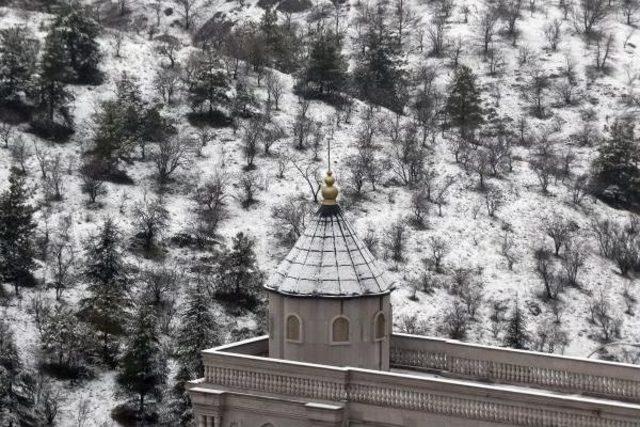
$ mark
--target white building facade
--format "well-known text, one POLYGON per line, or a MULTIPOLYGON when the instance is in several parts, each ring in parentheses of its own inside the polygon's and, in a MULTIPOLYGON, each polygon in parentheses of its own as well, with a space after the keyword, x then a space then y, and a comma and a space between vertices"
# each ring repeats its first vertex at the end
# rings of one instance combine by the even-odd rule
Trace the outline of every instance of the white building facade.
POLYGON ((266 284, 269 301, 269 335, 203 351, 205 377, 189 384, 195 419, 198 427, 400 427, 436 426, 451 427, 475 426, 640 427, 640 368, 633 365, 610 363, 461 343, 456 341, 392 333, 391 284, 365 245, 357 236, 336 202, 338 193, 330 171, 322 188, 323 201, 314 219, 266 284))

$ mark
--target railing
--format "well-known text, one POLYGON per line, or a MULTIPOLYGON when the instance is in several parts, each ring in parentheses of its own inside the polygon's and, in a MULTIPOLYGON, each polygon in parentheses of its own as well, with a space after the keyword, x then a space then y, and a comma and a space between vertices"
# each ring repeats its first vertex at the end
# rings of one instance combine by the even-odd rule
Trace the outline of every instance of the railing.
POLYGON ((390 359, 393 367, 434 371, 456 378, 473 379, 505 384, 521 385, 543 389, 601 397, 609 399, 640 403, 640 366, 606 362, 509 349, 462 343, 457 341, 401 334, 394 334, 391 340, 390 359))
MULTIPOLYGON (((248 390, 259 393, 327 401, 350 402, 425 412, 442 415, 514 425, 531 426, 594 427, 640 427, 640 405, 555 394, 544 391, 513 389, 507 387, 456 380, 361 369, 333 367, 253 356, 246 353, 249 348, 263 352, 267 345, 266 337, 204 352, 205 375, 204 382, 232 390, 248 390)), ((406 336, 394 336, 392 342, 399 349, 410 344, 415 344, 414 350, 437 343, 447 346, 447 341, 431 340, 421 341, 420 345, 406 342, 413 339, 406 336)), ((414 367, 426 368, 424 360, 439 360, 440 356, 431 358, 431 349, 423 349, 425 354, 412 359, 414 367)), ((452 365, 462 372, 485 373, 484 368, 465 369, 459 361, 454 361, 452 365)), ((510 379, 513 375, 523 381, 528 377, 520 374, 504 375, 510 379)), ((448 370, 450 358, 448 354, 444 359, 448 370)), ((441 347, 433 354, 446 354, 441 347)), ((429 368, 436 362, 428 362, 429 368)))

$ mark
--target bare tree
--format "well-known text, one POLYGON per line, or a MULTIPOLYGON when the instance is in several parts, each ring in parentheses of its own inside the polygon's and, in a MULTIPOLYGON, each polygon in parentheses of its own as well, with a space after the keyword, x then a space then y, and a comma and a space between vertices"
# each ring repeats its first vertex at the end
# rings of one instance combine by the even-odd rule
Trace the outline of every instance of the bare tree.
POLYGON ((471 152, 468 165, 470 170, 474 173, 478 175, 478 187, 481 191, 485 189, 485 179, 487 175, 491 172, 491 156, 489 152, 490 151, 483 147, 478 147, 475 151, 471 152))
POLYGON ((562 289, 562 282, 558 277, 550 252, 543 248, 539 248, 534 251, 534 256, 536 263, 536 271, 538 275, 543 282, 545 294, 545 297, 549 299, 556 299, 561 291, 562 289))
POLYGON ((502 206, 504 198, 502 191, 498 188, 493 186, 485 192, 485 205, 487 209, 487 213, 489 217, 494 217, 497 210, 502 206))
POLYGON ((124 34, 122 31, 116 30, 112 32, 112 37, 113 39, 112 44, 114 51, 114 57, 117 58, 121 58, 121 53, 122 45, 124 41, 124 34))
POLYGON ((416 14, 410 6, 408 0, 394 0, 393 7, 393 25, 395 32, 395 36, 398 44, 402 49, 405 39, 405 33, 411 28, 415 26, 416 20, 416 14))
POLYGON ((531 169, 535 174, 539 182, 543 194, 548 194, 548 189, 552 179, 558 168, 558 158, 553 145, 544 135, 538 142, 534 152, 532 154, 533 158, 530 160, 529 165, 531 169))
POLYGON ((268 99, 267 98, 268 103, 273 102, 276 110, 279 110, 279 106, 280 100, 284 91, 284 85, 282 81, 278 75, 274 72, 268 72, 265 81, 268 99))
POLYGON ((454 270, 452 281, 449 287, 449 292, 453 295, 458 297, 465 306, 467 312, 473 320, 476 316, 477 311, 481 305, 483 298, 484 282, 477 277, 472 270, 464 268, 458 268, 454 270))
POLYGON ((151 6, 155 13, 156 17, 156 27, 159 27, 161 23, 161 19, 163 8, 163 1, 165 0, 154 0, 151 4, 151 6))
POLYGON ((254 161, 258 153, 259 144, 263 137, 265 130, 265 125, 263 119, 260 117, 252 117, 244 127, 242 139, 242 148, 246 163, 245 170, 251 170, 255 168, 254 161))
POLYGON ((296 170, 298 171, 307 184, 311 195, 314 202, 317 203, 318 201, 318 194, 320 190, 321 186, 321 182, 318 176, 319 170, 318 164, 312 161, 302 165, 302 162, 291 160, 291 162, 296 170))
POLYGON ((210 0, 176 0, 176 2, 180 7, 178 10, 178 12, 182 17, 184 21, 184 27, 186 30, 190 30, 195 20, 199 17, 201 12, 204 7, 210 4, 210 0))
POLYGON ((22 174, 27 174, 27 164, 32 154, 23 137, 19 133, 16 137, 12 138, 12 143, 9 148, 10 154, 12 160, 19 168, 22 174))
POLYGON ((610 8, 607 0, 579 0, 579 7, 575 9, 574 24, 578 30, 583 32, 589 36, 596 32, 600 24, 606 19, 610 12, 610 8))
POLYGON ((207 241, 215 236, 219 225, 228 215, 226 184, 222 174, 216 173, 201 185, 197 187, 193 195, 194 207, 195 212, 198 219, 197 232, 200 237, 201 242, 207 241))
POLYGON ((382 242, 384 250, 385 258, 389 258, 397 264, 404 261, 408 236, 407 233, 407 227, 405 221, 400 218, 398 218, 390 224, 384 232, 384 238, 382 242))
POLYGON ((412 187, 418 184, 423 179, 425 171, 425 163, 427 155, 427 151, 418 139, 416 125, 403 126, 401 133, 397 139, 393 144, 391 150, 391 168, 402 184, 412 187))
POLYGON ((239 185, 240 189, 238 195, 241 204, 243 208, 247 208, 254 204, 257 200, 255 196, 259 188, 257 175, 253 172, 248 172, 241 175, 239 179, 239 185))
POLYGON ((450 250, 450 245, 443 237, 439 236, 430 236, 427 240, 431 257, 425 260, 426 264, 437 273, 443 273, 444 263, 444 259, 448 254, 450 250))
POLYGON ((185 166, 188 162, 192 153, 192 144, 190 140, 182 136, 179 136, 159 142, 151 156, 156 166, 158 182, 161 184, 166 184, 177 170, 185 166))
POLYGON ((306 226, 307 220, 311 212, 309 201, 294 196, 287 198, 283 203, 273 207, 271 213, 272 218, 276 221, 277 227, 277 233, 283 242, 289 245, 294 243, 302 234, 306 226))
POLYGON ((47 201, 53 200, 54 201, 59 201, 63 199, 64 181, 64 175, 62 162, 62 158, 60 154, 55 155, 46 159, 43 167, 46 171, 43 175, 43 185, 45 192, 45 197, 47 201))
POLYGON ((416 190, 412 193, 411 200, 412 221, 418 228, 422 229, 427 227, 427 218, 429 214, 430 208, 430 204, 428 195, 424 188, 421 188, 416 190))
MULTIPOLYGON (((169 62, 168 67, 172 69, 176 68, 177 61, 177 57, 179 52, 182 47, 181 41, 177 38, 166 33, 156 38, 157 44, 155 48, 158 53, 166 58, 169 62)), ((192 0, 184 0, 187 1, 194 1, 192 0)))
POLYGON ((456 339, 460 340, 466 337, 469 326, 470 317, 465 307, 458 299, 454 299, 450 306, 443 309, 444 316, 442 328, 444 333, 445 333, 452 339, 456 339))
POLYGON ((639 10, 640 12, 640 1, 636 0, 622 0, 620 4, 621 6, 622 12, 626 19, 626 24, 630 26, 634 26, 634 17, 639 10))
POLYGON ((87 160, 81 167, 79 171, 82 179, 82 185, 81 187, 82 191, 88 195, 90 203, 95 203, 99 196, 106 194, 106 189, 103 177, 103 171, 98 161, 87 160))
POLYGON ((164 103, 171 105, 174 101, 174 95, 179 88, 180 80, 180 71, 172 68, 160 68, 157 72, 153 82, 155 89, 162 99, 164 103))
POLYGON ((491 76, 502 75, 504 67, 506 62, 505 61, 504 53, 499 48, 492 47, 487 51, 486 57, 488 61, 489 73, 491 76))
POLYGON ((145 195, 142 204, 135 206, 132 213, 138 231, 138 235, 142 240, 145 253, 150 254, 152 250, 155 246, 156 242, 165 232, 169 222, 169 213, 165 207, 162 199, 158 198, 150 201, 145 195))
POLYGON ((597 292, 589 303, 590 318, 589 319, 592 324, 598 328, 598 333, 597 337, 601 342, 606 343, 610 342, 614 339, 620 337, 622 323, 622 319, 615 315, 609 299, 604 290, 597 292))
POLYGON ((430 54, 436 57, 439 57, 444 55, 447 44, 446 35, 446 22, 442 17, 437 17, 432 20, 427 30, 427 34, 431 45, 431 49, 430 54))
POLYGON ((579 287, 578 276, 581 269, 585 265, 586 257, 586 252, 582 243, 574 240, 571 240, 565 244, 565 251, 562 259, 561 260, 561 265, 564 271, 564 278, 568 286, 579 287))
POLYGON ((544 233, 552 239, 553 243, 555 256, 559 256, 559 253, 562 247, 568 245, 572 236, 574 235, 577 230, 577 224, 573 221, 562 217, 556 213, 551 217, 546 218, 543 224, 544 233))
POLYGON ((5 148, 9 148, 12 141, 13 136, 15 132, 14 127, 8 123, 0 122, 0 143, 2 143, 5 148))
POLYGON ((480 36, 483 50, 483 53, 486 55, 493 40, 496 30, 499 15, 496 9, 492 5, 487 5, 479 13, 478 19, 476 24, 477 30, 480 36))
POLYGON ((309 140, 312 135, 312 132, 314 128, 314 124, 312 120, 308 115, 308 110, 310 106, 310 101, 304 99, 299 103, 293 126, 294 147, 299 150, 305 150, 308 146, 309 140))
POLYGON ((538 66, 533 66, 529 72, 529 77, 524 89, 525 96, 533 105, 533 112, 536 117, 540 118, 544 118, 545 114, 545 102, 550 83, 549 77, 545 70, 538 66))
POLYGON ((521 16, 522 4, 522 0, 509 0, 502 3, 500 12, 506 22, 507 26, 507 34, 511 37, 513 46, 515 47, 519 31, 518 32, 517 23, 521 16))
POLYGON ((607 66, 607 62, 610 58, 613 52, 615 39, 613 34, 610 33, 597 38, 596 42, 595 57, 595 68, 600 71, 605 70, 607 66))
POLYGON ((49 254, 52 261, 49 265, 51 273, 52 279, 50 286, 55 289, 56 300, 61 301, 64 291, 73 287, 77 280, 77 276, 74 270, 76 266, 76 251, 70 231, 71 223, 71 218, 67 217, 61 221, 51 241, 49 249, 49 254))
POLYGON ((588 174, 581 174, 572 179, 566 184, 569 190, 571 197, 571 202, 575 205, 580 206, 584 200, 590 192, 591 187, 589 181, 590 178, 588 174))
POLYGON ((515 242, 510 231, 507 230, 503 236, 501 244, 501 252, 507 262, 508 269, 511 271, 514 265, 518 258, 515 246, 515 242))
POLYGON ((544 26, 543 31, 548 44, 550 49, 555 52, 557 49, 561 39, 562 33, 562 22, 558 19, 554 19, 553 21, 549 22, 544 26))
POLYGON ((442 208, 447 202, 449 195, 449 191, 451 187, 456 181, 456 176, 448 175, 436 183, 433 187, 431 193, 432 197, 431 198, 432 202, 438 206, 438 216, 443 217, 442 208))

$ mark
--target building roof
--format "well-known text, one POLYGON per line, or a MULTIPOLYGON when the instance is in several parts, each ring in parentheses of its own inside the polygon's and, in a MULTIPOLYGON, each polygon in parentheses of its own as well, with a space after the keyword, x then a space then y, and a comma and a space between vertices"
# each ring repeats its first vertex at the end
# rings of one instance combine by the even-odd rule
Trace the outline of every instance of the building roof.
POLYGON ((340 207, 335 201, 337 190, 332 190, 333 178, 329 175, 325 181, 328 185, 322 190, 325 199, 308 226, 289 253, 269 279, 265 287, 269 290, 292 296, 343 297, 373 296, 389 293, 392 289, 392 284, 386 277, 385 270, 378 265, 375 259, 364 243, 357 236, 351 224, 345 218, 340 207))

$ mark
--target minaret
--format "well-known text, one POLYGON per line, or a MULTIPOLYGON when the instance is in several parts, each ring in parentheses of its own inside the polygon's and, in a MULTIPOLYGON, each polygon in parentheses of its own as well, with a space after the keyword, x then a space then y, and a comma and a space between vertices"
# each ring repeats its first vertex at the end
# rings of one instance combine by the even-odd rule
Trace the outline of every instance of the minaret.
POLYGON ((269 357, 313 363, 389 370, 389 342, 392 326, 392 311, 390 301, 391 284, 364 243, 357 237, 351 224, 345 219, 337 202, 338 192, 332 172, 328 170, 322 190, 323 200, 314 217, 285 259, 280 264, 265 286, 269 296, 269 357))

